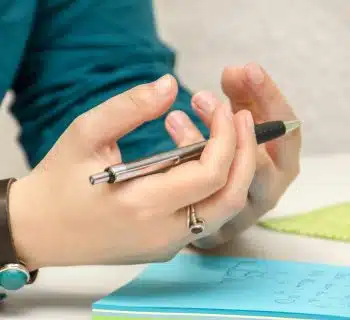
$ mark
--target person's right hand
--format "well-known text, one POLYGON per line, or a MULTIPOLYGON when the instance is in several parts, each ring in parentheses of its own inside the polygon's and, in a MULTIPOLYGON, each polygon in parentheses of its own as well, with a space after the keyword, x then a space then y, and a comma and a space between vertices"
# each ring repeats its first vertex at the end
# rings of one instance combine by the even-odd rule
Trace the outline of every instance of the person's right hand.
POLYGON ((188 231, 186 213, 184 208, 191 204, 200 202, 202 210, 199 214, 208 224, 207 234, 214 232, 231 218, 232 211, 226 208, 243 206, 255 168, 253 126, 251 115, 245 111, 233 116, 229 105, 221 105, 216 109, 211 126, 211 136, 200 160, 188 162, 165 172, 114 185, 104 184, 92 186, 89 182, 89 176, 112 164, 121 162, 121 156, 115 141, 145 122, 153 119, 164 113, 174 101, 177 93, 176 80, 170 76, 166 76, 154 83, 141 85, 114 97, 80 116, 73 122, 38 166, 27 176, 14 183, 11 189, 9 209, 15 247, 19 256, 31 270, 47 266, 106 264, 132 264, 169 260, 180 250, 197 239, 188 231), (245 176, 244 182, 221 195, 217 192, 225 186, 230 173, 232 178, 245 176), (236 151, 240 161, 234 173, 229 171, 236 151))

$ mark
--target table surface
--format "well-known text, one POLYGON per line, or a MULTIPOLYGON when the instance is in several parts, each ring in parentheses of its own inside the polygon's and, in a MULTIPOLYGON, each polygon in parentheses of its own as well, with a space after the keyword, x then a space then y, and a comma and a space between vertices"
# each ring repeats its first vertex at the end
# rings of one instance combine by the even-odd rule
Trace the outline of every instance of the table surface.
MULTIPOLYGON (((2 306, 0 312, 0 319, 25 319, 29 320, 54 319, 60 320, 81 319, 91 319, 91 304, 130 280, 140 272, 145 266, 109 266, 97 267, 86 267, 52 268, 41 270, 40 276, 35 284, 27 287, 22 291, 11 293, 2 306)), ((288 190, 276 208, 267 215, 269 216, 278 216, 291 214, 331 204, 350 200, 350 154, 340 154, 305 158, 302 159, 301 173, 294 183, 288 190)), ((329 263, 341 265, 350 265, 350 244, 274 232, 253 226, 237 238, 234 243, 229 244, 221 249, 222 253, 231 255, 310 262, 329 263)))

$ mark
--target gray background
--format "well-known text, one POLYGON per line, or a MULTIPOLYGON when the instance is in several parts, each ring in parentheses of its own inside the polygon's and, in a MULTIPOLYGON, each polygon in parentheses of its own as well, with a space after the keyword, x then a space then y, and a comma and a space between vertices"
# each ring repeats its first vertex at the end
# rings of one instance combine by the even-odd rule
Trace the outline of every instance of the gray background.
MULTIPOLYGON (((296 111, 300 119, 304 120, 303 131, 303 154, 308 155, 313 154, 350 152, 350 135, 347 131, 350 118, 349 104, 350 86, 350 2, 345 0, 267 0, 263 1, 253 0, 155 0, 156 14, 162 38, 172 45, 178 52, 178 72, 184 83, 194 90, 208 89, 220 94, 220 75, 224 65, 241 65, 251 61, 257 62, 264 66, 275 80, 296 111)), ((16 141, 17 130, 16 123, 6 114, 6 107, 0 111, 0 147, 2 151, 0 159, 0 176, 19 175, 26 173, 26 164, 16 141)))

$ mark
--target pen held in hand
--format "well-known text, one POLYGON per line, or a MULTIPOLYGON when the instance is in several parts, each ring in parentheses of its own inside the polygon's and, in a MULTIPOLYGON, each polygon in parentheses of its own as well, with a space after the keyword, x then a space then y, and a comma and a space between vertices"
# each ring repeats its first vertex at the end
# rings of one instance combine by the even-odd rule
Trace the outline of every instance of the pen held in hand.
MULTIPOLYGON (((108 167, 102 172, 90 176, 89 180, 92 185, 103 183, 116 183, 151 174, 162 172, 172 167, 191 160, 195 160, 200 158, 201 154, 205 147, 207 141, 203 141, 198 143, 159 154, 140 160, 128 163, 121 163, 108 167)), ((292 131, 300 127, 301 123, 298 119, 291 121, 271 121, 255 125, 255 132, 257 144, 261 144, 275 139, 287 134, 292 131)))

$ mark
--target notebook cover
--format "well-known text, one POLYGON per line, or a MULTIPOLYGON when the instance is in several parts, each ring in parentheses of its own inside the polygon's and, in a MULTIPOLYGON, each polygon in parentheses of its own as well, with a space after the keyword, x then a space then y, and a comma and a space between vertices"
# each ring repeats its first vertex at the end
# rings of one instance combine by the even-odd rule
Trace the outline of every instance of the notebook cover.
POLYGON ((202 256, 187 254, 180 254, 171 261, 161 264, 152 264, 137 278, 113 293, 93 304, 94 320, 100 320, 125 319, 134 318, 141 320, 158 318, 163 320, 168 319, 242 319, 246 320, 265 319, 316 319, 321 320, 350 319, 350 268, 326 265, 264 260, 245 258, 202 256))

